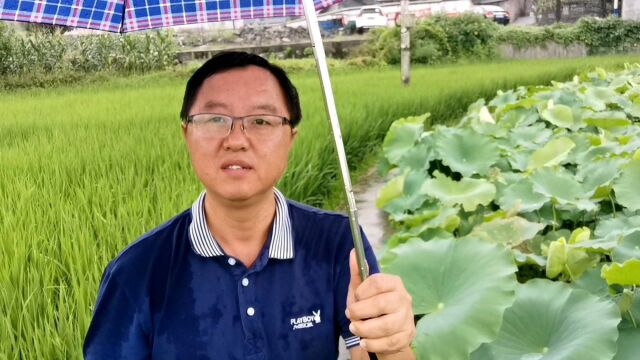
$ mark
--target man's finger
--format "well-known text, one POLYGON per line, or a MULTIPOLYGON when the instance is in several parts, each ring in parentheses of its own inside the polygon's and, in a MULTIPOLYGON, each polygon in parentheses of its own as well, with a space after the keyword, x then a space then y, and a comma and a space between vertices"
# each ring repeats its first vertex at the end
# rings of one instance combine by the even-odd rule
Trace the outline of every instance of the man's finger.
POLYGON ((350 319, 353 321, 372 318, 387 314, 394 312, 398 309, 398 304, 402 304, 402 300, 399 294, 395 292, 388 292, 349 304, 350 319))
POLYGON ((360 346, 369 352, 376 353, 390 353, 404 349, 408 349, 414 336, 413 332, 409 330, 403 332, 397 333, 387 337, 372 339, 369 338, 361 340, 360 346))
POLYGON ((370 276, 363 282, 362 286, 359 286, 354 294, 356 300, 363 300, 383 293, 392 292, 400 289, 404 289, 401 279, 397 276, 388 274, 378 273, 370 276))
POLYGON ((403 326, 407 317, 405 313, 394 313, 366 320, 356 321, 352 321, 349 327, 350 331, 361 338, 372 339, 387 337, 405 330, 403 326))

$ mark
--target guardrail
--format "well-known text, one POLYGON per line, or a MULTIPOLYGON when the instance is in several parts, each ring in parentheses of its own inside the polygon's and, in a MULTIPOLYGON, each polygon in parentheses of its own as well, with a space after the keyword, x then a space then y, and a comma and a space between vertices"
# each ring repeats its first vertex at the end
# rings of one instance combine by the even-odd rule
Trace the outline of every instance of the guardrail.
MULTIPOLYGON (((179 62, 183 63, 196 60, 204 60, 209 58, 216 53, 224 50, 229 51, 243 51, 258 54, 283 51, 289 48, 300 51, 307 47, 311 47, 310 41, 303 41, 301 42, 291 42, 272 44, 248 45, 240 45, 236 46, 232 45, 189 49, 182 50, 177 52, 177 58, 179 62)), ((326 53, 332 57, 337 58, 341 58, 345 56, 347 51, 360 45, 371 38, 368 36, 353 36, 348 38, 328 39, 323 41, 326 53)))

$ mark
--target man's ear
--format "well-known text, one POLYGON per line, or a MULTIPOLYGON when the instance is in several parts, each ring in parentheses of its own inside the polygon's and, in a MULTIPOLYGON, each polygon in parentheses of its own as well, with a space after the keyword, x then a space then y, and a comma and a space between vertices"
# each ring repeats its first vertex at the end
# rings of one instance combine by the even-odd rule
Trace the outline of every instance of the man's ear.
POLYGON ((186 138, 187 124, 185 122, 181 122, 181 127, 183 136, 186 138))

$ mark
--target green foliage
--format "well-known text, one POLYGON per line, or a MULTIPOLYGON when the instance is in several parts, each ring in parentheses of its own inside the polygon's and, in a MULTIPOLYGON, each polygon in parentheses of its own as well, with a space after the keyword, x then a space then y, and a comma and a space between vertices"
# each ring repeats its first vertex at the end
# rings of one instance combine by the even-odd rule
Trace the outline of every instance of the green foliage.
POLYGON ((4 24, 0 24, 0 88, 10 89, 19 87, 50 86, 74 82, 83 75, 100 72, 139 73, 168 69, 174 65, 177 48, 169 31, 152 31, 139 35, 118 35, 110 34, 73 37, 63 34, 63 29, 55 28, 33 31, 20 35, 4 24))
POLYGON ((565 46, 576 44, 585 45, 590 55, 602 54, 623 53, 638 51, 640 42, 640 22, 611 17, 604 19, 585 17, 579 20, 575 25, 558 24, 542 27, 506 27, 496 34, 496 42, 503 44, 509 44, 518 48, 537 47, 545 47, 547 43, 552 42, 565 46))
POLYGON ((579 41, 585 44, 589 50, 589 54, 622 53, 640 50, 640 21, 635 21, 623 20, 616 17, 610 17, 606 19, 588 18, 581 18, 576 25, 576 30, 579 41))
POLYGON ((520 49, 532 47, 545 47, 547 43, 553 42, 565 46, 569 46, 579 41, 579 36, 575 25, 569 25, 561 23, 541 27, 537 26, 531 26, 507 27, 496 33, 496 42, 500 44, 508 44, 520 49))
MULTIPOLYGON (((496 51, 492 40, 494 32, 498 31, 498 25, 476 14, 465 14, 458 17, 437 16, 431 17, 419 22, 411 30, 411 49, 412 63, 432 64, 463 59, 483 59, 495 57, 496 51)), ((390 64, 396 64, 400 62, 400 27, 374 31, 374 43, 369 45, 369 52, 372 56, 376 56, 390 64)))
POLYGON ((422 22, 417 27, 425 26, 431 22, 435 25, 441 27, 446 37, 448 45, 451 50, 451 57, 454 59, 481 59, 494 57, 495 53, 493 37, 495 33, 499 31, 501 27, 494 22, 487 19, 480 15, 474 14, 464 14, 456 17, 442 16, 436 16, 422 22))
MULTIPOLYGON (((466 14, 458 17, 436 16, 420 21, 411 30, 411 59, 413 63, 434 64, 464 60, 494 59, 499 57, 498 46, 504 43, 519 49, 534 47, 544 48, 550 43, 556 43, 565 47, 573 45, 584 45, 590 55, 634 52, 640 50, 640 22, 611 17, 606 19, 590 18, 581 18, 575 25, 557 24, 541 27, 516 27, 512 26, 502 27, 478 15, 466 14)), ((374 36, 363 52, 368 56, 376 57, 390 64, 398 64, 400 60, 400 27, 373 31, 374 36)))
MULTIPOLYGON (((640 341, 633 304, 638 301, 636 287, 640 285, 640 198, 637 193, 640 179, 640 64, 619 73, 608 73, 602 69, 576 76, 569 82, 501 91, 490 101, 481 100, 471 105, 460 123, 453 127, 437 126, 423 131, 420 122, 401 119, 393 124, 385 140, 384 154, 387 167, 399 174, 381 194, 385 198, 380 204, 398 231, 389 241, 384 257, 403 265, 410 262, 414 265, 395 272, 407 279, 417 278, 427 285, 443 276, 430 267, 436 250, 424 251, 424 243, 447 241, 480 241, 500 244, 510 250, 513 263, 519 265, 518 280, 527 283, 518 288, 515 302, 504 312, 504 323, 499 333, 471 355, 471 359, 499 359, 522 358, 553 359, 612 358, 616 351, 616 339, 620 339, 619 346, 624 353, 632 341, 640 341), (564 281, 592 293, 573 290, 564 281), (559 281, 532 279, 537 276, 559 281)), ((423 326, 414 345, 424 358, 448 358, 431 352, 420 339, 425 335, 435 345, 448 340, 423 326)), ((446 264, 487 262, 480 254, 471 262, 452 254, 446 256, 446 264)), ((461 284, 475 276, 471 273, 458 276, 456 281, 461 284)), ((473 349, 463 355, 447 356, 466 359, 473 349)), ((470 308, 463 313, 481 312, 480 308, 470 308)), ((411 294, 420 298, 422 289, 411 294)))

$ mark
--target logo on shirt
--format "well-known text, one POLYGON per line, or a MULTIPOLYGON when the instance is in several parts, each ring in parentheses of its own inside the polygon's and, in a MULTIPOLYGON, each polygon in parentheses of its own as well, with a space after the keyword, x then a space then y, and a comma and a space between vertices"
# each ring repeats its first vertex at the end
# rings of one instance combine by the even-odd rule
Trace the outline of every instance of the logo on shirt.
POLYGON ((312 311, 312 315, 307 315, 296 318, 291 318, 290 321, 293 330, 295 330, 312 327, 317 324, 321 323, 320 308, 316 311, 312 311))

